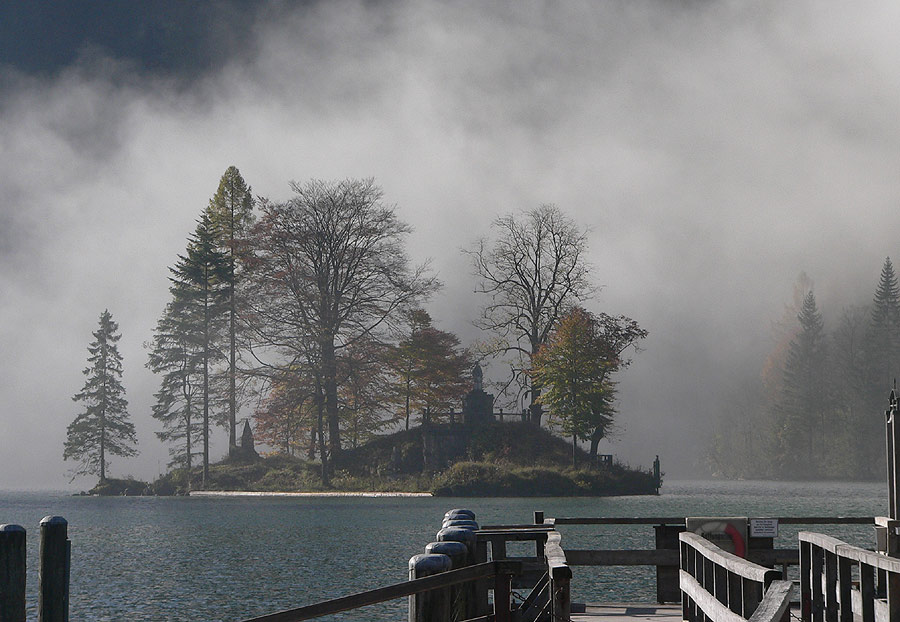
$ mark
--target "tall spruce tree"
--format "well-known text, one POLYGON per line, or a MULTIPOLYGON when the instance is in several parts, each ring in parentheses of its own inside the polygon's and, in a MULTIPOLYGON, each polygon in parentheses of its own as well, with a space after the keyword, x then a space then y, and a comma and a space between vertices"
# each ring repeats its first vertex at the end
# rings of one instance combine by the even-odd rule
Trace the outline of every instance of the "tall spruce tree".
POLYGON ((197 228, 190 238, 185 255, 179 255, 176 265, 170 268, 173 296, 171 313, 184 319, 188 322, 181 329, 196 349, 196 364, 200 379, 200 395, 202 411, 201 428, 203 461, 202 486, 206 487, 209 471, 209 453, 210 419, 213 397, 210 381, 211 367, 222 357, 217 345, 223 330, 227 296, 228 263, 224 254, 220 251, 208 214, 204 213, 198 222, 197 228))
POLYGON ((779 438, 783 475, 798 476, 817 475, 819 466, 814 453, 814 439, 818 430, 824 444, 826 436, 826 415, 830 401, 826 374, 827 346, 823 320, 817 308, 814 294, 811 290, 805 297, 798 318, 800 330, 790 344, 783 375, 783 393, 779 405, 780 421, 779 438))
POLYGON ((126 457, 138 454, 134 447, 137 443, 134 426, 129 419, 124 389, 121 380, 123 370, 122 357, 116 345, 121 336, 118 332, 118 326, 107 309, 100 316, 98 331, 92 332, 94 340, 88 347, 88 365, 83 372, 87 379, 81 391, 74 396, 73 400, 84 404, 84 409, 67 428, 67 438, 64 445, 64 460, 79 460, 80 466, 74 470, 74 475, 97 474, 101 484, 105 482, 109 455, 126 457))
POLYGON ((883 402, 894 378, 900 375, 900 287, 889 256, 883 264, 879 282, 873 300, 866 340, 866 358, 868 362, 868 376, 869 391, 879 402, 883 402))
POLYGON ((181 467, 190 472, 194 457, 200 455, 196 448, 201 435, 201 427, 197 416, 201 400, 203 353, 202 346, 203 342, 202 323, 198 321, 193 305, 187 304, 185 298, 191 294, 182 283, 173 283, 170 291, 173 297, 157 324, 151 344, 147 367, 155 373, 162 374, 161 385, 155 396, 156 402, 152 408, 152 415, 163 424, 164 429, 156 433, 160 441, 172 443, 169 452, 172 459, 169 466, 181 467))
POLYGON ((237 324, 238 304, 236 294, 238 281, 240 277, 240 258, 242 254, 242 241, 253 221, 253 202, 251 190, 235 166, 230 166, 222 176, 216 193, 210 200, 207 212, 220 249, 226 256, 226 275, 223 283, 228 319, 228 368, 227 372, 228 388, 228 402, 227 421, 229 433, 229 454, 236 448, 236 414, 239 406, 237 395, 237 324))

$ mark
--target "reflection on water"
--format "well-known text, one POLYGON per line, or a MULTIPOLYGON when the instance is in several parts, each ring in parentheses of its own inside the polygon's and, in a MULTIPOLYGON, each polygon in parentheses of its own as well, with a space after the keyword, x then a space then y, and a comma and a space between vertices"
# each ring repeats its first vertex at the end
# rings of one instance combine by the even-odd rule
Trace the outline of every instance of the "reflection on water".
MULTIPOLYGON (((482 524, 531 522, 533 510, 543 510, 546 516, 869 516, 887 513, 885 484, 744 482, 667 482, 660 497, 499 499, 365 498, 293 499, 277 498, 91 498, 42 493, 0 493, 0 523, 20 523, 29 530, 29 618, 36 616, 38 522, 44 515, 59 514, 69 521, 72 557, 71 620, 237 620, 405 580, 408 558, 433 540, 444 512, 454 507, 473 508, 482 524)), ((653 568, 575 568, 573 599, 580 601, 652 601, 655 595, 653 568)), ((652 526, 618 527, 562 526, 565 548, 654 548, 652 526)), ((398 601, 333 618, 346 620, 397 620, 405 618, 405 602, 398 601)), ((872 547, 874 535, 870 526, 814 527, 858 545, 872 547)), ((798 528, 782 526, 776 547, 794 546, 798 528)))

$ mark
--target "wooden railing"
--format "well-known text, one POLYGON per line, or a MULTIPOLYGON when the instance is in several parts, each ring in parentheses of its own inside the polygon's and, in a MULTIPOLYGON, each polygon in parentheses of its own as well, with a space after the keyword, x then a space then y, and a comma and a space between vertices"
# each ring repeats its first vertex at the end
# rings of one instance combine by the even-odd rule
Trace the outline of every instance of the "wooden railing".
MULTIPOLYGON (((657 574, 657 602, 680 602, 679 577, 679 548, 678 533, 685 529, 685 517, 658 516, 654 517, 560 517, 542 520, 546 526, 551 526, 555 529, 568 525, 619 526, 636 526, 645 525, 654 527, 656 549, 579 549, 567 548, 565 552, 569 566, 655 566, 657 574)), ((787 576, 788 567, 800 565, 800 556, 798 548, 775 548, 770 538, 765 548, 760 548, 761 540, 751 539, 749 549, 746 554, 747 559, 760 565, 782 568, 783 576, 787 576)), ((780 526, 839 525, 875 525, 875 517, 814 517, 773 517, 780 526)))
POLYGON ((568 622, 570 618, 570 585, 572 574, 561 546, 561 535, 549 525, 514 525, 473 530, 475 564, 339 598, 249 619, 244 622, 299 622, 410 596, 410 619, 432 622, 448 622, 467 618, 466 622, 534 622, 539 621, 568 622), (506 544, 512 541, 534 541, 535 556, 507 558, 506 544), (529 592, 521 603, 514 605, 511 597, 514 587, 529 592), (493 589, 493 610, 490 609, 488 594, 493 589), (453 586, 466 586, 452 592, 453 586))
MULTIPOLYGON (((521 563, 512 561, 497 561, 474 565, 359 593, 306 606, 249 619, 244 622, 299 622, 414 595, 444 590, 454 585, 465 584, 487 579, 493 581, 496 602, 504 603, 503 594, 507 595, 505 602, 509 602, 510 585, 512 577, 521 574, 521 563)), ((497 622, 508 622, 512 619, 510 607, 497 606, 493 618, 497 622)))
POLYGON ((802 618, 806 622, 850 622, 856 618, 866 622, 897 622, 900 618, 900 559, 852 546, 834 538, 816 533, 800 532, 802 618))
POLYGON ((782 581, 780 572, 756 564, 726 552, 697 534, 685 532, 679 535, 681 560, 679 574, 682 597, 682 616, 685 621, 740 622, 748 620, 755 622, 779 622, 788 620, 792 585, 790 581, 782 581))

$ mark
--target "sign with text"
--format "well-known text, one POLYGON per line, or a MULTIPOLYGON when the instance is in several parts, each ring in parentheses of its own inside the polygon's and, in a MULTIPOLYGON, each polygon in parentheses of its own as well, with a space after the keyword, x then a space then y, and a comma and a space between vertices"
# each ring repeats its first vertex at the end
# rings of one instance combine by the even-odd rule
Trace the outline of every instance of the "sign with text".
POLYGON ((774 518, 752 518, 750 521, 750 537, 759 538, 774 538, 778 536, 778 519, 774 518))

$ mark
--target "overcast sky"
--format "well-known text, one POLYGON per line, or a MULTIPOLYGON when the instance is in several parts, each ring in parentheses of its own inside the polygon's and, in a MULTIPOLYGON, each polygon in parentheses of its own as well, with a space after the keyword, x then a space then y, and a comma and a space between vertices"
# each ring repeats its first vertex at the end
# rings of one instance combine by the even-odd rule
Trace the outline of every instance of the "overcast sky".
POLYGON ((3 3, 0 13, 0 488, 65 487, 68 482, 62 451, 66 428, 79 410, 70 398, 82 387, 88 344, 105 307, 121 325, 127 395, 140 442, 140 458, 112 460, 111 474, 153 478, 168 460, 149 412, 158 381, 145 367, 147 341, 168 297, 167 272, 228 165, 237 165, 256 194, 279 200, 289 197, 289 180, 374 176, 413 230, 409 253, 417 263, 430 257, 445 288, 428 306, 438 325, 469 342, 480 335, 470 324, 480 306, 463 248, 471 246, 497 216, 553 201, 589 230, 590 259, 600 291, 588 308, 635 317, 651 334, 621 381, 621 438, 600 450, 648 467, 657 453, 671 478, 695 475, 703 446, 690 439, 709 430, 735 379, 758 371, 799 272, 810 274, 826 322, 845 306, 870 299, 885 255, 900 255, 900 5, 893 1, 620 1, 601 2, 349 2, 262 4, 240 3, 3 3))

